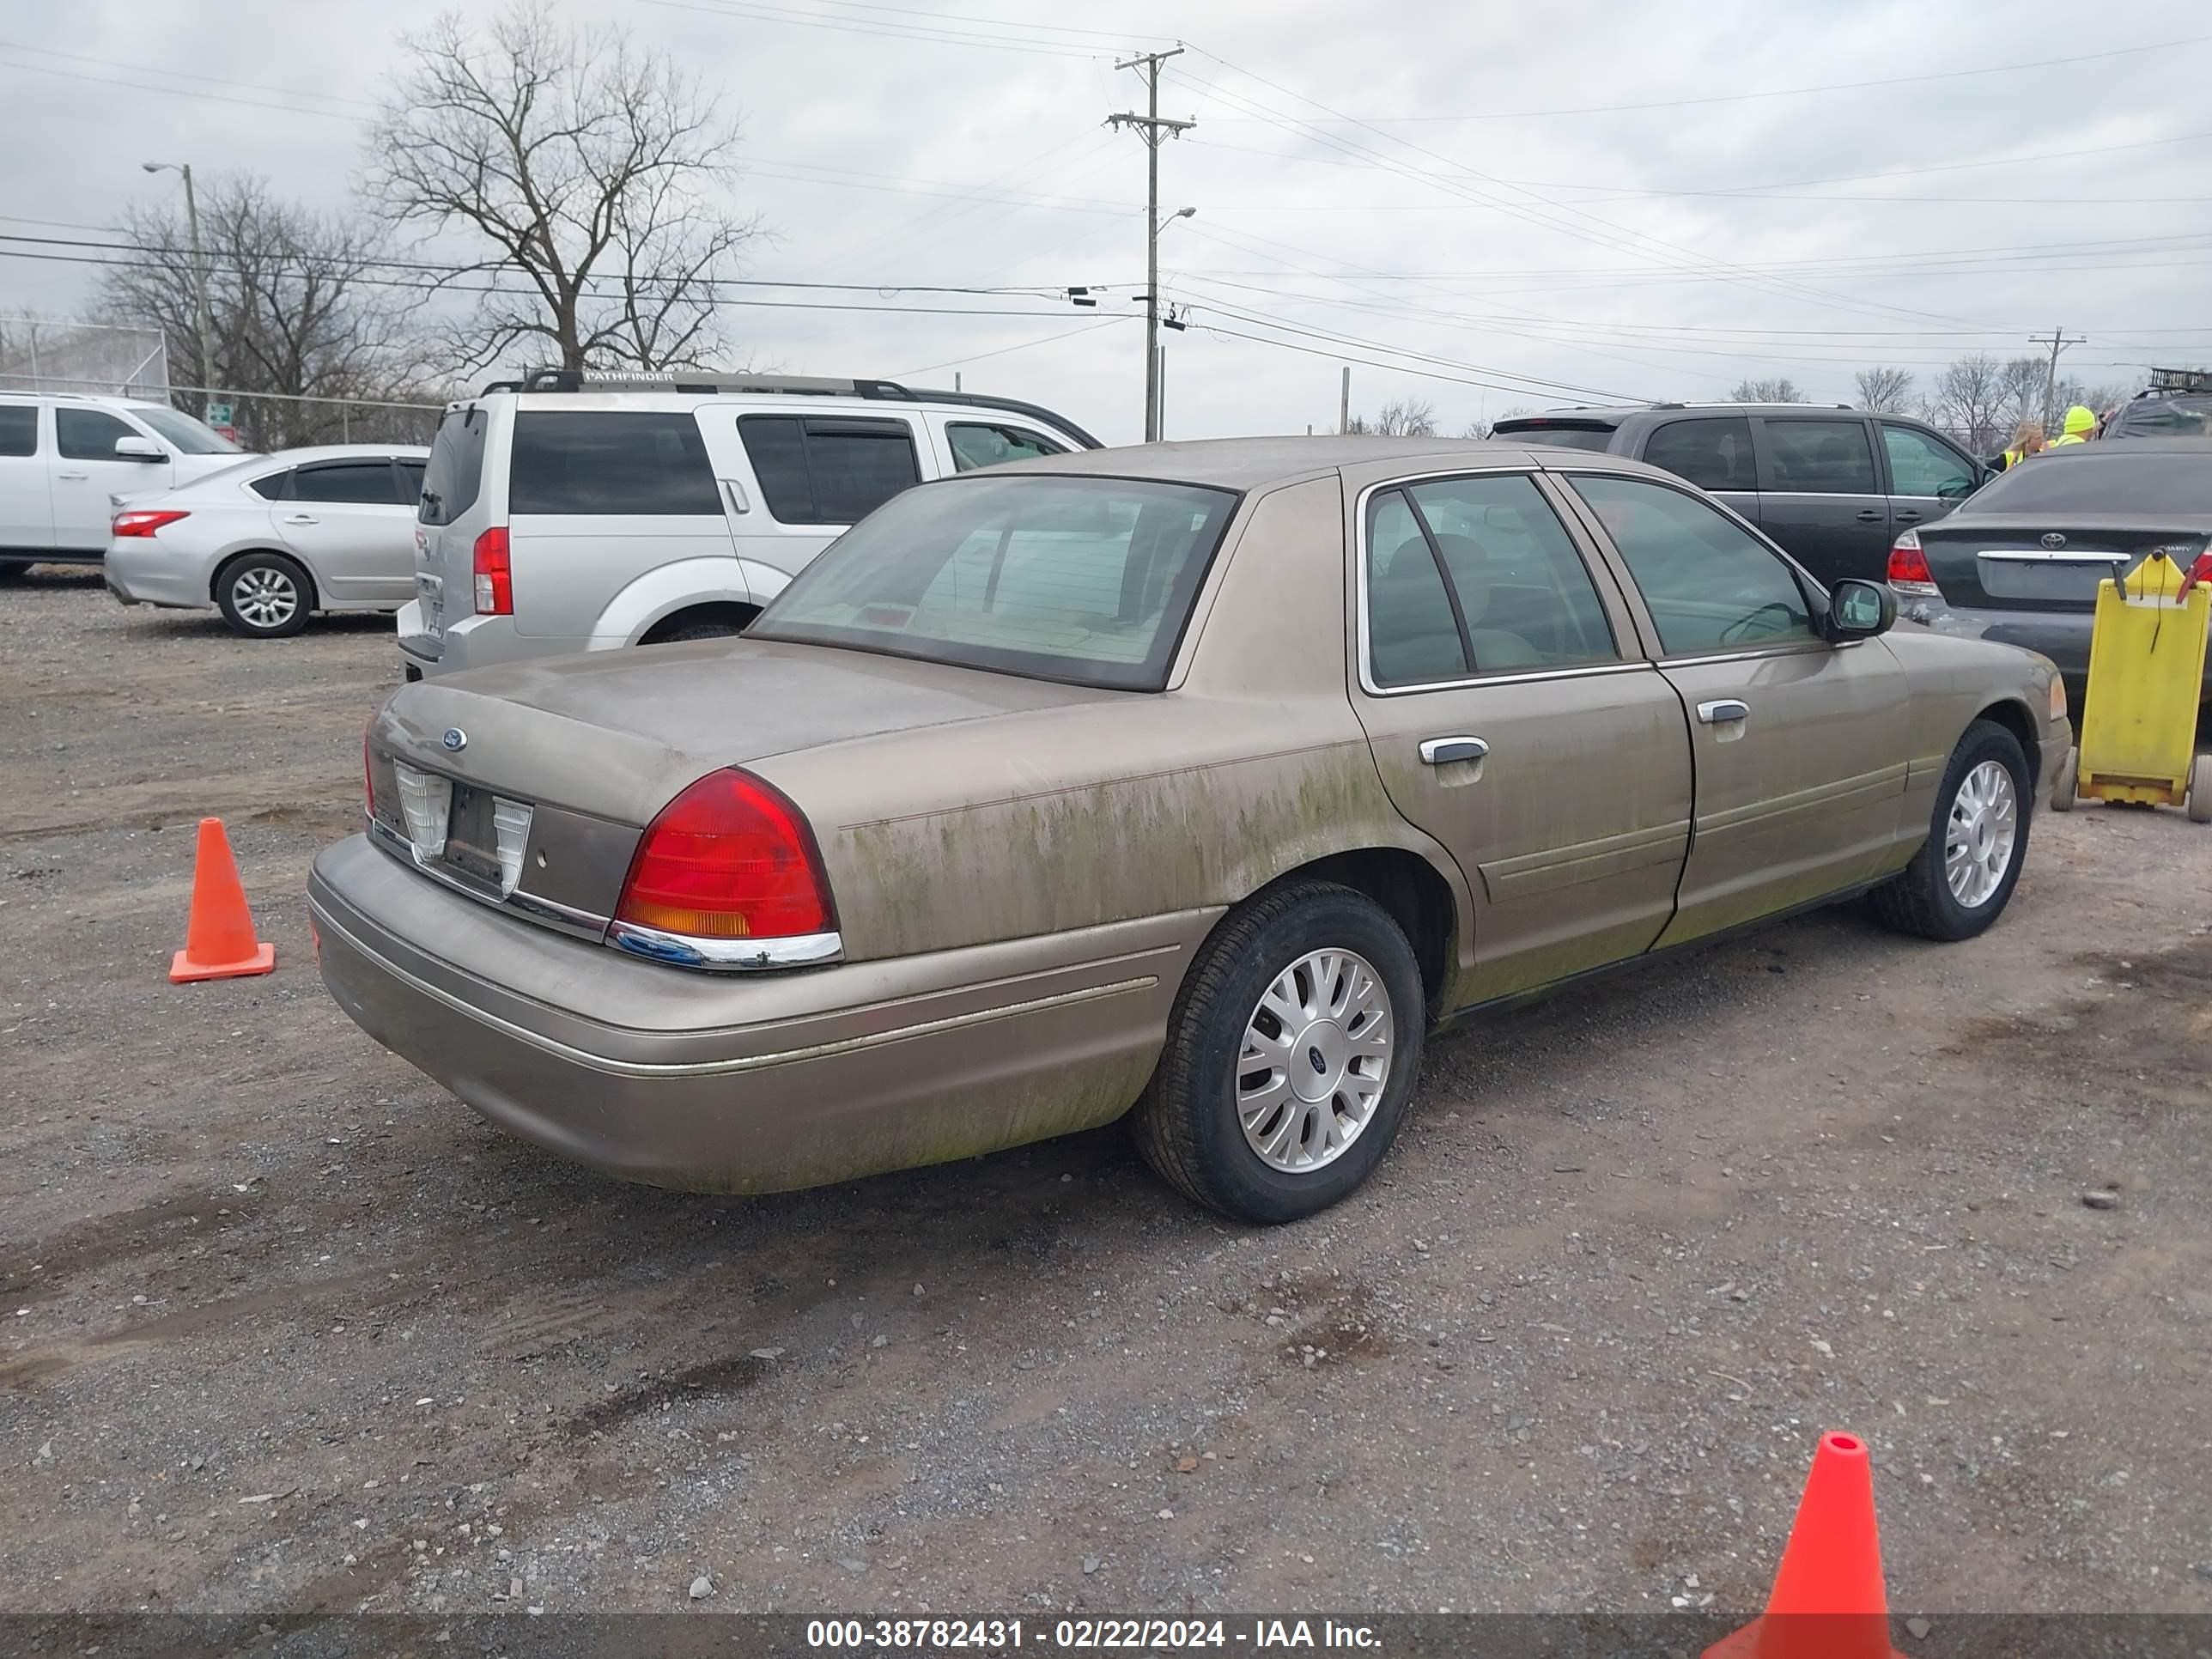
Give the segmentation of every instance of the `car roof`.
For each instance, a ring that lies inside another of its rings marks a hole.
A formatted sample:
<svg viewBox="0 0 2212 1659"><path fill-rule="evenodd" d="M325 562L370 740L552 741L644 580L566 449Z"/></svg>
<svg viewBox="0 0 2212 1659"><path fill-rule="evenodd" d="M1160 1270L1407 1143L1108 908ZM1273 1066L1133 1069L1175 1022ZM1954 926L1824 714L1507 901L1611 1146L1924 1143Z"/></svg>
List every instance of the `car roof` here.
<svg viewBox="0 0 2212 1659"><path fill-rule="evenodd" d="M992 476L1021 473L1142 479L1247 490L1287 483L1346 467L1404 462L1408 471L1463 465L1472 468L1524 465L1534 470L1606 470L1641 474L1680 483L1674 474L1621 458L1490 441L1350 434L1212 439L1091 450L999 464L988 469Z"/></svg>
<svg viewBox="0 0 2212 1659"><path fill-rule="evenodd" d="M1793 403L1667 402L1656 404L1620 406L1571 406L1552 409L1501 419L1497 426L1509 429L1531 422L1610 422L1617 426L1637 416L1672 416L1686 414L1775 416L1808 417L1865 417L1875 412L1845 404ZM1903 413L1888 413L1881 417L1923 424L1917 417Z"/></svg>

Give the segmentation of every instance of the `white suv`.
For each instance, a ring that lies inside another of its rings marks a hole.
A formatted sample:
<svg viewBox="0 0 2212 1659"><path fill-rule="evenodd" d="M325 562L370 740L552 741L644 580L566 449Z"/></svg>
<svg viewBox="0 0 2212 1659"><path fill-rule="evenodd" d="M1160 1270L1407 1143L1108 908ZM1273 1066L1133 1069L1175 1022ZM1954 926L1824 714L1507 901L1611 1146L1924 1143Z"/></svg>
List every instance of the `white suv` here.
<svg viewBox="0 0 2212 1659"><path fill-rule="evenodd" d="M416 527L417 599L399 613L399 642L410 680L527 657L734 634L844 529L912 483L997 462L1099 446L1093 437L1049 410L979 394L909 390L891 383L746 375L613 375L543 369L446 409L431 453Z"/></svg>
<svg viewBox="0 0 2212 1659"><path fill-rule="evenodd" d="M247 454L193 417L163 404L118 398L0 392L0 580L12 579L34 562L99 564L108 545L116 495L164 491L236 463Z"/></svg>

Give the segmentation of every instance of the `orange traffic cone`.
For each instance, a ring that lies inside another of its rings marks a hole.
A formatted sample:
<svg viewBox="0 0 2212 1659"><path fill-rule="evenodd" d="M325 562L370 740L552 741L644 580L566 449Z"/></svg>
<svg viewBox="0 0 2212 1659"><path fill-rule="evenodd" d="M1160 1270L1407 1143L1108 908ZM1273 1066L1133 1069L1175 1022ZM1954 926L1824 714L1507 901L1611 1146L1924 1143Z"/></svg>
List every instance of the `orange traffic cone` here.
<svg viewBox="0 0 2212 1659"><path fill-rule="evenodd" d="M1888 1619L1869 1455L1863 1442L1852 1436L1831 1432L1821 1437L1764 1614L1707 1649L1704 1659L1896 1659L1888 1634Z"/></svg>
<svg viewBox="0 0 2212 1659"><path fill-rule="evenodd" d="M273 945L256 940L254 926L221 819L207 817L199 823L194 885L188 922L186 948L174 954L169 976L173 983L268 974L273 968Z"/></svg>

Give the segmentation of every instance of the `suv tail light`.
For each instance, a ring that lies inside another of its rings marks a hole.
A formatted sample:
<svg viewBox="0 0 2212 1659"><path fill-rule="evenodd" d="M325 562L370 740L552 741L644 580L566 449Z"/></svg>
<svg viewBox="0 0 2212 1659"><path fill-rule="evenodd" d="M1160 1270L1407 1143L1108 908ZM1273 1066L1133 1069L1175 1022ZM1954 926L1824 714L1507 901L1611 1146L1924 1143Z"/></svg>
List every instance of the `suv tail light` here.
<svg viewBox="0 0 2212 1659"><path fill-rule="evenodd" d="M1916 529L1907 528L1895 538L1889 555L1887 574L1888 584L1899 593L1941 598L1940 590L1933 578Z"/></svg>
<svg viewBox="0 0 2212 1659"><path fill-rule="evenodd" d="M152 538L159 529L191 516L186 510L134 510L118 514L112 520L112 536L116 538Z"/></svg>
<svg viewBox="0 0 2212 1659"><path fill-rule="evenodd" d="M735 768L712 773L690 786L657 815L641 838L622 892L615 921L691 939L726 941L782 939L831 933L834 926L827 883L811 830L798 807L767 782Z"/></svg>
<svg viewBox="0 0 2212 1659"><path fill-rule="evenodd" d="M506 526L495 526L485 529L477 538L472 548L476 613L481 616L512 616L513 600L508 532Z"/></svg>

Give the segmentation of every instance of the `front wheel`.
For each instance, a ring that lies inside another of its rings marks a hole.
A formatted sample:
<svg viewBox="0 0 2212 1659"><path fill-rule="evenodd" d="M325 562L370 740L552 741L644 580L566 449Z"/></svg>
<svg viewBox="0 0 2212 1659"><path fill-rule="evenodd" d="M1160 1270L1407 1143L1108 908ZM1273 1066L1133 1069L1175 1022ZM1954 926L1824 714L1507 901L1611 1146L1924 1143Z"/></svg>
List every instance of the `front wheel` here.
<svg viewBox="0 0 2212 1659"><path fill-rule="evenodd" d="M280 554L251 553L226 566L216 586L217 607L234 632L243 637L264 639L292 636L304 629L313 605L311 583L305 571L294 561Z"/></svg>
<svg viewBox="0 0 2212 1659"><path fill-rule="evenodd" d="M2003 910L2017 882L2027 849L2031 786L2026 757L2017 738L2006 727L1980 720L1970 726L1954 752L1938 791L1930 835L1903 872L1873 890L1875 916L1894 931L1947 942L1966 939L1984 931Z"/></svg>
<svg viewBox="0 0 2212 1659"><path fill-rule="evenodd" d="M1135 1115L1136 1139L1149 1163L1190 1199L1240 1219L1269 1224L1302 1218L1332 1205L1364 1182L1393 1140L1415 1085L1426 1023L1419 965L1402 929L1365 895L1334 884L1307 880L1272 888L1231 914L1201 949L1178 995L1163 1057Z"/></svg>

